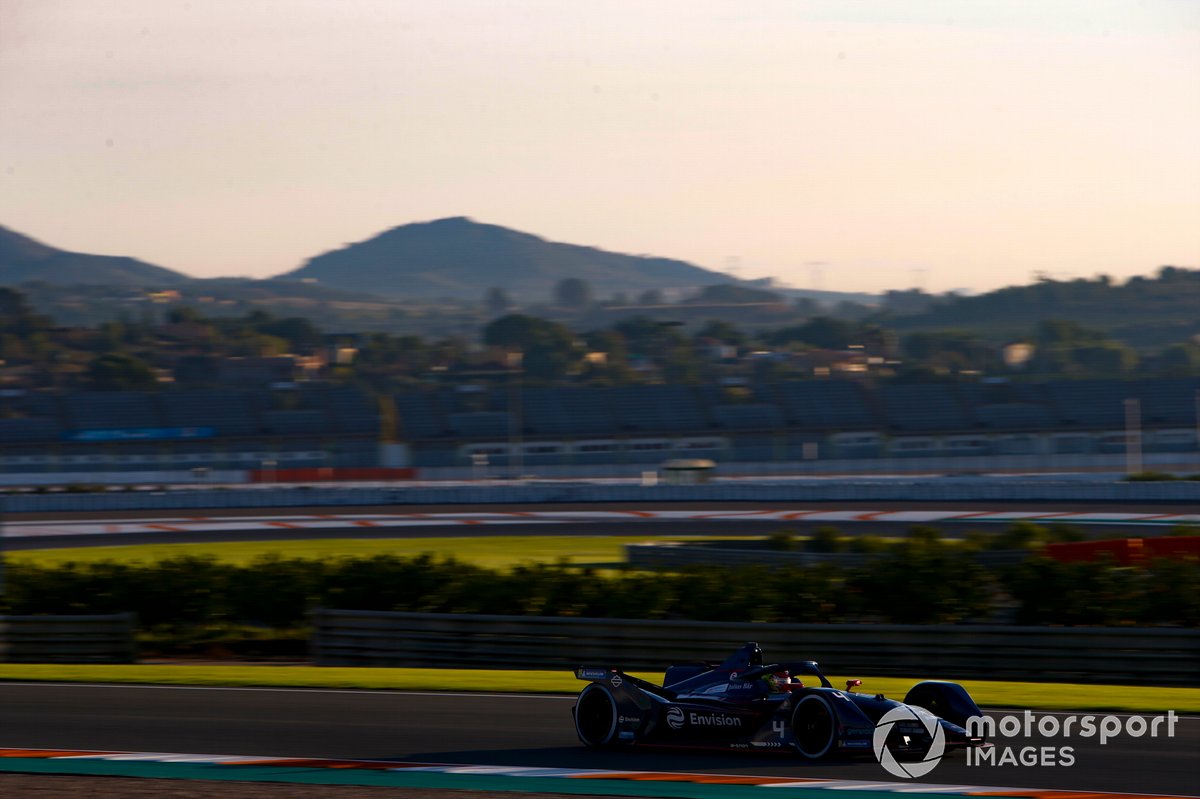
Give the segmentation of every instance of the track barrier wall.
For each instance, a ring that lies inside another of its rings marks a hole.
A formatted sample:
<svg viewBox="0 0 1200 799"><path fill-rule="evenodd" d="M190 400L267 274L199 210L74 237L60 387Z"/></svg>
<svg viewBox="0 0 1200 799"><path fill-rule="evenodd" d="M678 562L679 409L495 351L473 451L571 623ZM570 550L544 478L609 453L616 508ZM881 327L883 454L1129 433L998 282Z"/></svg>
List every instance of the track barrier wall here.
<svg viewBox="0 0 1200 799"><path fill-rule="evenodd" d="M514 483L442 486L327 487L309 486L217 489L183 488L177 490L86 493L18 493L0 497L6 513L233 508L372 506L575 503L618 502L624 503L741 501L756 502L1200 502L1200 482L1083 482L1035 480L916 480L898 479L877 481L829 480L771 482L767 481L742 481L696 485L645 485L578 483Z"/></svg>
<svg viewBox="0 0 1200 799"><path fill-rule="evenodd" d="M951 626L727 623L665 620L630 620L380 612L321 609L314 616L313 658L318 665L339 666L474 667L568 670L582 665L660 671L669 665L717 658L747 640L759 641L770 661L816 659L827 672L845 677L865 675L1090 683L1200 686L1200 630L1161 628L1079 628L971 625Z"/></svg>
<svg viewBox="0 0 1200 799"><path fill-rule="evenodd" d="M625 544L624 549L629 567L636 570L673 570L696 566L718 565L732 567L760 566L774 569L783 568L803 568L819 564L830 564L844 568L856 568L889 554L887 550L876 553L837 552L833 553L773 550L769 549L742 549L726 546L719 547L672 542ZM984 567L994 568L1019 564L1031 554L1026 550L1000 550L977 552L974 559Z"/></svg>
<svg viewBox="0 0 1200 799"><path fill-rule="evenodd" d="M115 614L111 615L65 616L0 616L0 662L21 663L133 663L137 657L134 633L135 620L133 614Z"/></svg>

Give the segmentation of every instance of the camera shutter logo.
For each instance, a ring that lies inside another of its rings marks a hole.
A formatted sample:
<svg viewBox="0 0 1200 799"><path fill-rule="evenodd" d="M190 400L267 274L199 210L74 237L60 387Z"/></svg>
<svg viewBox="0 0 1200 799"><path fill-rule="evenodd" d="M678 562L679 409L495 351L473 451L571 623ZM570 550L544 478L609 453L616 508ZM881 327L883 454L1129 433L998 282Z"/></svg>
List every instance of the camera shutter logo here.
<svg viewBox="0 0 1200 799"><path fill-rule="evenodd" d="M901 778L915 778L923 776L932 771L945 753L945 734L936 716L923 709L904 705L892 709L882 716L876 726L873 735L873 750L876 758L887 772ZM932 743L927 753L921 761L900 763L885 745L894 725L904 721L916 721L922 724L931 737Z"/></svg>

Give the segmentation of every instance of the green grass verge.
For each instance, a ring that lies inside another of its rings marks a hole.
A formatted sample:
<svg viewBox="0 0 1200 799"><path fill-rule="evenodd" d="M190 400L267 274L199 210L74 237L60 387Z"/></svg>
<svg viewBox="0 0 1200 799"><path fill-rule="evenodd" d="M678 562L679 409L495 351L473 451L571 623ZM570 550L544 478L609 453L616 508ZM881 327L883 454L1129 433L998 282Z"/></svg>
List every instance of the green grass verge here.
<svg viewBox="0 0 1200 799"><path fill-rule="evenodd" d="M249 542L221 542L186 544L124 545L16 551L6 553L5 557L14 562L29 562L44 566L53 566L69 562L84 563L103 561L132 562L153 562L186 555L211 556L222 562L243 565L270 553L286 558L323 559L342 557L366 557L383 554L410 557L426 553L448 557L490 568L506 568L522 563L567 561L573 564L608 564L625 562L625 544L653 541L711 539L705 536L654 536L533 535L529 536L440 537L394 539L327 539Z"/></svg>
<svg viewBox="0 0 1200 799"><path fill-rule="evenodd" d="M0 681L89 682L139 684L325 688L573 694L583 686L567 671L510 671L435 669L339 668L303 666L237 665L84 665L0 664ZM1200 713L1200 688L1178 688L977 681L962 681L964 685L981 706L1044 709ZM863 691L900 699L917 680L909 678L864 678ZM662 675L644 674L650 681ZM831 678L837 687L844 681Z"/></svg>

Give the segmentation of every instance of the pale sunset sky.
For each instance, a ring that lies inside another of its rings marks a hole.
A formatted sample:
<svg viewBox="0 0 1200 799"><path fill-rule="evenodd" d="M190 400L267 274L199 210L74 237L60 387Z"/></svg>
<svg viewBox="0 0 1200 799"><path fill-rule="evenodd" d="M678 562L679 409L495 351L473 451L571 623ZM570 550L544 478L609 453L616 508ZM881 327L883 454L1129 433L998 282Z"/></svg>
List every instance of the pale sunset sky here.
<svg viewBox="0 0 1200 799"><path fill-rule="evenodd" d="M1200 2L1189 0L612 0L588 3L559 0L190 0L0 0L0 224L66 250L131 256L196 276L270 276L295 268L306 258L405 223L461 215L571 243L678 258L751 277L773 276L796 287L865 291L912 287L982 290L1027 281L1038 271L1057 277L1148 274L1163 264L1200 267Z"/></svg>

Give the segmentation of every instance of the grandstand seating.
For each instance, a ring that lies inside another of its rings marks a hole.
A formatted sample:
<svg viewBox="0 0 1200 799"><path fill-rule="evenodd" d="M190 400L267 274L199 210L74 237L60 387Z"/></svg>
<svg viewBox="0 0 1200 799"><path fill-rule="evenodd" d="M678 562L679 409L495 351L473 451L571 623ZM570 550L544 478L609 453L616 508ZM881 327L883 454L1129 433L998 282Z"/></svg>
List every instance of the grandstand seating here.
<svg viewBox="0 0 1200 799"><path fill-rule="evenodd" d="M790 381L779 384L779 389L788 421L799 428L813 430L868 429L880 426L881 422L871 411L864 397L863 389L856 383L845 381Z"/></svg>
<svg viewBox="0 0 1200 799"><path fill-rule="evenodd" d="M559 389L554 391L566 414L568 422L568 432L580 435L608 435L616 432L618 428L611 405L607 401L604 392L588 389Z"/></svg>
<svg viewBox="0 0 1200 799"><path fill-rule="evenodd" d="M274 435L312 435L332 432L328 416L324 411L316 409L271 409L262 412L264 432Z"/></svg>
<svg viewBox="0 0 1200 799"><path fill-rule="evenodd" d="M33 442L53 440L59 437L62 429L57 419L42 417L0 419L0 443L19 442Z"/></svg>
<svg viewBox="0 0 1200 799"><path fill-rule="evenodd" d="M375 400L359 390L347 387L330 387L326 395L329 409L332 415L334 429L346 435L376 435L380 429L379 407Z"/></svg>
<svg viewBox="0 0 1200 799"><path fill-rule="evenodd" d="M888 384L877 386L850 380L816 380L736 386L637 385L612 388L488 385L403 392L394 397L397 439L410 444L417 466L465 466L473 445L496 448L491 466L503 465L511 431L508 403L519 399L525 465L652 463L690 451L689 442L717 449L699 455L734 461L879 457L885 454L919 457L950 454L1115 452L1123 449L1125 398L1139 399L1146 452L1194 450L1199 378L1135 381L1097 380L1038 383ZM288 390L172 389L149 393L8 391L0 395L0 453L5 471L47 470L64 465L101 469L228 467L287 457L288 465L377 466L380 413L378 400L358 388L304 383ZM81 431L212 428L213 438L180 438L178 433L150 434L151 442L106 435L97 443L82 440Z"/></svg>
<svg viewBox="0 0 1200 799"><path fill-rule="evenodd" d="M164 420L153 400L155 395L135 392L115 391L111 392L83 392L66 395L66 413L71 428L75 430L109 430L163 427Z"/></svg>
<svg viewBox="0 0 1200 799"><path fill-rule="evenodd" d="M1050 428L1055 424L1050 408L1041 404L1010 402L980 405L973 408L973 419L976 425L983 428L998 430L1038 430Z"/></svg>
<svg viewBox="0 0 1200 799"><path fill-rule="evenodd" d="M706 420L695 395L690 387L677 385L652 385L648 386L631 386L608 389L608 396L611 401L621 428L630 431L683 431L702 430L706 425Z"/></svg>
<svg viewBox="0 0 1200 799"><path fill-rule="evenodd" d="M536 435L552 435L569 436L581 432L594 432L594 428L589 431L580 430L578 424L573 418L562 395L568 390L540 388L532 388L522 391L521 405L524 430Z"/></svg>
<svg viewBox="0 0 1200 799"><path fill-rule="evenodd" d="M892 430L929 432L967 430L971 425L963 411L962 405L952 386L935 384L895 384L881 387L878 393L888 426Z"/></svg>
<svg viewBox="0 0 1200 799"><path fill-rule="evenodd" d="M450 432L455 435L462 438L503 438L509 435L512 423L509 414L505 412L481 411L477 412L453 413L449 415L448 420Z"/></svg>
<svg viewBox="0 0 1200 799"><path fill-rule="evenodd" d="M1192 378L1145 381L1142 385L1142 415L1146 423L1188 426L1198 425L1197 415L1200 411L1200 379Z"/></svg>
<svg viewBox="0 0 1200 799"><path fill-rule="evenodd" d="M784 421L782 412L776 405L757 403L752 404L716 405L711 408L712 417L718 427L730 429L747 429L770 430L782 428Z"/></svg>
<svg viewBox="0 0 1200 799"><path fill-rule="evenodd" d="M448 431L437 410L431 394L415 392L395 395L394 400L398 418L398 433L411 439L422 439L435 438L443 435Z"/></svg>
<svg viewBox="0 0 1200 799"><path fill-rule="evenodd" d="M1138 397L1140 390L1138 384L1119 381L1097 380L1080 381L1054 381L1045 385L1056 410L1056 414L1061 426L1087 428L1123 428L1125 416L1124 400Z"/></svg>
<svg viewBox="0 0 1200 799"><path fill-rule="evenodd" d="M254 407L245 392L232 389L214 389L210 390L173 391L164 393L159 397L166 425L176 427L213 427L218 436L238 436L253 435L259 428Z"/></svg>

